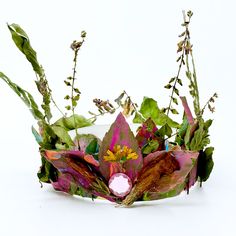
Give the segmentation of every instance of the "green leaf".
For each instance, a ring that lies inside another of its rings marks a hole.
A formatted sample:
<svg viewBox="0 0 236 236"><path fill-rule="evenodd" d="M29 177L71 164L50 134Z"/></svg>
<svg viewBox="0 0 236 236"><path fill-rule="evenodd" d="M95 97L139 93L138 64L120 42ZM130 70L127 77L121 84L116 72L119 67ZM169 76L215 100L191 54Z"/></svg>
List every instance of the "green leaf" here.
<svg viewBox="0 0 236 236"><path fill-rule="evenodd" d="M210 141L208 133L208 129L211 125L212 124L212 120L209 120L204 123L204 122L202 119L199 123L199 127L198 128L194 133L193 137L190 144L190 150L197 151L204 150L202 149L210 143Z"/></svg>
<svg viewBox="0 0 236 236"><path fill-rule="evenodd" d="M168 117L165 113L160 110L158 106L156 101L154 99L146 97L144 97L144 98L139 111L142 115L142 116L136 113L135 117L133 120L134 123L141 123L145 120L149 118L151 118L156 124L157 125L163 126L164 125L167 123L170 127L177 128L179 127L179 124ZM142 117L143 115L143 119Z"/></svg>
<svg viewBox="0 0 236 236"><path fill-rule="evenodd" d="M63 128L68 131L71 130L75 130L73 129L80 128L90 126L94 123L91 122L91 120L87 119L84 117L80 115L75 114L73 117L73 115L69 117L63 117L59 119L59 120L54 123L54 126L59 126Z"/></svg>
<svg viewBox="0 0 236 236"><path fill-rule="evenodd" d="M22 28L18 25L13 23L14 24L8 25L8 29L10 30L12 37L13 40L15 44L21 52L25 55L27 59L31 64L34 70L39 76L39 77L43 77L44 75L43 69L42 68L38 62L37 57L37 55L33 48L31 46L28 36Z"/></svg>
<svg viewBox="0 0 236 236"><path fill-rule="evenodd" d="M179 114L177 110L172 108L173 109L170 109L173 115L174 114Z"/></svg>
<svg viewBox="0 0 236 236"><path fill-rule="evenodd" d="M163 87L167 89L169 89L173 87L169 84L168 84Z"/></svg>
<svg viewBox="0 0 236 236"><path fill-rule="evenodd" d="M175 77L174 77L170 79L169 83L170 85L173 81L174 83Z"/></svg>
<svg viewBox="0 0 236 236"><path fill-rule="evenodd" d="M213 147L209 147L205 149L203 153L203 151L201 151L198 159L198 171L197 171L200 182L205 182L209 177L211 173L214 166L213 158L212 158L214 150L214 148Z"/></svg>
<svg viewBox="0 0 236 236"><path fill-rule="evenodd" d="M184 139L187 129L189 125L188 120L186 116L185 115L182 123L179 129L176 137L175 142L177 142L179 146L182 146L184 143Z"/></svg>
<svg viewBox="0 0 236 236"><path fill-rule="evenodd" d="M189 145L190 145L191 133L191 127L192 126L188 125L186 131L186 133L184 137L184 143L187 150L190 150Z"/></svg>
<svg viewBox="0 0 236 236"><path fill-rule="evenodd" d="M85 152L88 154L94 155L98 155L99 148L98 139L96 138L94 138L89 144L86 148Z"/></svg>
<svg viewBox="0 0 236 236"><path fill-rule="evenodd" d="M45 77L44 71L42 67L39 63L37 59L37 55L30 43L28 36L25 32L19 25L15 24L10 24L12 25L8 25L8 29L9 29L12 36L12 38L15 44L21 52L25 55L27 59L31 64L35 73L39 76L39 80L35 81L35 82L40 93L42 94L43 98L43 102L42 107L45 111L45 115L48 121L52 118L52 115L50 110L51 94L51 90L49 89L47 81Z"/></svg>
<svg viewBox="0 0 236 236"><path fill-rule="evenodd" d="M135 115L134 120L133 118L133 123L143 123L145 120L140 113L136 112Z"/></svg>
<svg viewBox="0 0 236 236"><path fill-rule="evenodd" d="M159 142L156 140L150 140L142 149L142 153L146 155L152 152L157 150L159 146Z"/></svg>
<svg viewBox="0 0 236 236"><path fill-rule="evenodd" d="M182 87L183 85L182 80L178 78L177 81Z"/></svg>
<svg viewBox="0 0 236 236"><path fill-rule="evenodd" d="M58 173L55 167L42 156L41 160L42 162L42 166L40 168L39 172L37 174L38 177L41 182L50 183L51 180L54 181L57 179Z"/></svg>
<svg viewBox="0 0 236 236"><path fill-rule="evenodd" d="M158 130L157 130L156 134L161 137L165 138L165 136L170 137L172 133L172 131L171 127L167 124L166 124L163 126Z"/></svg>
<svg viewBox="0 0 236 236"><path fill-rule="evenodd" d="M178 102L176 98L174 97L172 97L172 101L177 105L178 105Z"/></svg>
<svg viewBox="0 0 236 236"><path fill-rule="evenodd" d="M199 128L194 132L194 135L191 141L190 146L190 150L201 150L202 148L202 141L204 137L205 133L202 125L200 124Z"/></svg>
<svg viewBox="0 0 236 236"><path fill-rule="evenodd" d="M213 120L211 119L207 120L204 124L204 129L207 130L212 124Z"/></svg>
<svg viewBox="0 0 236 236"><path fill-rule="evenodd" d="M39 109L38 106L34 100L33 96L30 93L23 89L19 86L11 81L6 75L1 72L0 73L0 77L4 82L8 84L8 85L21 99L29 109L34 117L35 119L40 120L44 120L44 116Z"/></svg>
<svg viewBox="0 0 236 236"><path fill-rule="evenodd" d="M190 71L186 71L186 74L187 78L191 80L192 76L191 72Z"/></svg>
<svg viewBox="0 0 236 236"><path fill-rule="evenodd" d="M32 132L38 144L41 145L43 141L42 137L41 136L33 126L32 127Z"/></svg>
<svg viewBox="0 0 236 236"><path fill-rule="evenodd" d="M61 142L62 142L68 145L68 147L73 147L75 145L73 141L68 133L68 131L62 127L60 126L52 125L52 127L51 125L52 129L56 135L60 138Z"/></svg>
<svg viewBox="0 0 236 236"><path fill-rule="evenodd" d="M176 88L174 88L174 93L178 95L179 97L179 90Z"/></svg>

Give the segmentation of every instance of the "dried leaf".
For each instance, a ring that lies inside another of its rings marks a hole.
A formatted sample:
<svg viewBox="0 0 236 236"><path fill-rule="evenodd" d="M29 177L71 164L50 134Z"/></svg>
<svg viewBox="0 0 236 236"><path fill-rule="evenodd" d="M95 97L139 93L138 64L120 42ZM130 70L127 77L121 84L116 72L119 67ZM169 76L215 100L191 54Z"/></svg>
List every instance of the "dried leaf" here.
<svg viewBox="0 0 236 236"><path fill-rule="evenodd" d="M123 205L130 205L135 201L141 197L142 197L144 193L151 189L158 183L161 176L165 175L169 175L179 168L179 163L172 157L170 152L157 152L162 154L158 155L150 161L145 164L141 172L140 173L136 184L131 191L122 202Z"/></svg>
<svg viewBox="0 0 236 236"><path fill-rule="evenodd" d="M172 173L168 175L163 176L159 181L157 181L155 186L144 194L143 200L156 200L171 197L173 197L181 193L185 188L188 181L187 177L196 163L196 161L198 157L198 152L179 151L175 151L174 150L173 155L178 162L180 167L180 169L175 171Z"/></svg>

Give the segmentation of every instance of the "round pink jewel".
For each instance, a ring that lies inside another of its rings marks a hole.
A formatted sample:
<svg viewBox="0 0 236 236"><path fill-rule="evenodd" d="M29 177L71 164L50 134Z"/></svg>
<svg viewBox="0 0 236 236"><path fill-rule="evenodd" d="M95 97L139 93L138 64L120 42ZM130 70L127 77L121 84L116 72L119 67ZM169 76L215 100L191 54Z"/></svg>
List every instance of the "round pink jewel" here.
<svg viewBox="0 0 236 236"><path fill-rule="evenodd" d="M122 173L116 173L112 175L109 181L109 188L114 195L120 197L126 197L124 196L128 195L132 188L132 184L131 180L126 174Z"/></svg>

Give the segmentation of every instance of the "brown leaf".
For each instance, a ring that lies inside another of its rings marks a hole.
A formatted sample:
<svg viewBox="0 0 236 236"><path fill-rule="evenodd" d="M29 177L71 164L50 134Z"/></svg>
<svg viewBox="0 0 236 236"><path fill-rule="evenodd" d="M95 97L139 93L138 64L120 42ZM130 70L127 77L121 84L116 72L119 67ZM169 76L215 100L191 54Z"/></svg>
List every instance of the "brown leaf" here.
<svg viewBox="0 0 236 236"><path fill-rule="evenodd" d="M163 175L168 175L172 173L176 170L179 169L179 164L177 160L171 155L171 152L158 152L157 156L148 162L143 168L140 173L136 184L133 188L129 195L123 200L122 204L127 206L132 204L135 201L140 198L143 194L154 186Z"/></svg>

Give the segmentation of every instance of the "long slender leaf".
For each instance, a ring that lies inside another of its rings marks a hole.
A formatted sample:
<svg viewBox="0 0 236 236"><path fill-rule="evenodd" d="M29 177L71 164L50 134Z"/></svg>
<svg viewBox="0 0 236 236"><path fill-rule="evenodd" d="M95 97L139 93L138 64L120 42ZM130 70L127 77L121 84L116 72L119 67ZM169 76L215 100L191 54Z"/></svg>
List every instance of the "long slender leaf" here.
<svg viewBox="0 0 236 236"><path fill-rule="evenodd" d="M39 109L33 97L30 93L23 89L19 86L11 81L4 73L0 72L0 77L4 82L8 84L8 85L21 99L26 105L29 109L33 115L35 119L40 120L44 120L44 116Z"/></svg>
<svg viewBox="0 0 236 236"><path fill-rule="evenodd" d="M31 64L36 74L38 75L39 79L35 82L39 92L40 92L43 97L43 102L42 107L44 111L48 121L52 118L51 110L50 109L51 95L51 91L48 85L48 81L46 79L43 68L42 67L39 63L37 58L37 54L35 50L32 47L28 36L22 28L18 25L13 23L14 24L8 25L8 29L9 29L12 36L13 41L20 51L24 54L27 59Z"/></svg>
<svg viewBox="0 0 236 236"><path fill-rule="evenodd" d="M28 36L22 28L18 25L14 23L10 25L8 25L8 27L12 36L12 38L15 44L21 52L25 55L27 59L31 64L34 70L39 76L39 77L43 77L44 73L42 68L38 62L37 58L37 54L30 44L30 41Z"/></svg>

